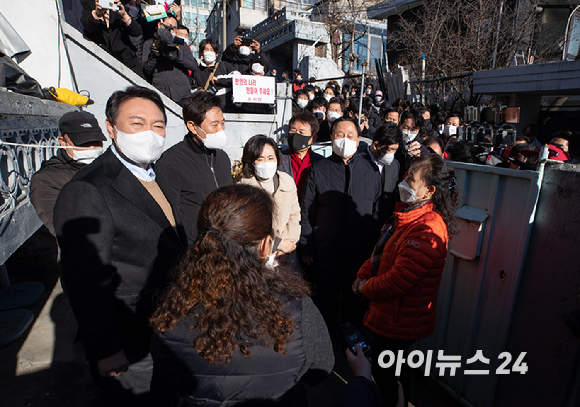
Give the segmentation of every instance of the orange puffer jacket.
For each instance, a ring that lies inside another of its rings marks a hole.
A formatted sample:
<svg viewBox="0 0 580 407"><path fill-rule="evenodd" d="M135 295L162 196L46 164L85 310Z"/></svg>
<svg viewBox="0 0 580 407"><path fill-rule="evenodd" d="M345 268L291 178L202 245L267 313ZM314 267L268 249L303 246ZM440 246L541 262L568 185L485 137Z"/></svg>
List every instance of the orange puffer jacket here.
<svg viewBox="0 0 580 407"><path fill-rule="evenodd" d="M411 341L431 335L434 331L437 300L439 287L446 258L449 238L446 226L441 215L435 211L433 203L429 202L418 208L407 212L395 212L395 232L384 247L378 272L375 277L371 277L371 263L369 258L356 275L360 278L369 280L363 286L362 293L364 297L370 299L370 307L365 316L364 325L376 333L390 338ZM405 205L398 204L397 211Z"/></svg>

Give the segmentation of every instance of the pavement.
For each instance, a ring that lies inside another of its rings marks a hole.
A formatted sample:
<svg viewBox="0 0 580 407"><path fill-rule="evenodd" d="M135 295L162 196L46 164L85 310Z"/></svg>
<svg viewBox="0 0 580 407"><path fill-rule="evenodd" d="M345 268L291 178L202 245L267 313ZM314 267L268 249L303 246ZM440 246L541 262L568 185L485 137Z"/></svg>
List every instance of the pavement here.
<svg viewBox="0 0 580 407"><path fill-rule="evenodd" d="M111 401L94 386L84 356L82 345L75 341L77 326L70 306L60 284L56 262L57 251L54 237L41 229L26 242L9 260L6 265L12 283L27 281L41 281L45 286L45 292L30 309L37 318L28 332L16 341L0 349L0 405L7 407L27 407L32 406L55 407L65 406L84 407L103 407L112 405ZM421 370L413 371L411 383L410 407L461 407L460 403L443 390L433 379L423 376ZM333 398L353 375L347 365L344 352L335 351L336 364L332 374L322 383L317 386L306 386L310 406L323 407L331 406Z"/></svg>

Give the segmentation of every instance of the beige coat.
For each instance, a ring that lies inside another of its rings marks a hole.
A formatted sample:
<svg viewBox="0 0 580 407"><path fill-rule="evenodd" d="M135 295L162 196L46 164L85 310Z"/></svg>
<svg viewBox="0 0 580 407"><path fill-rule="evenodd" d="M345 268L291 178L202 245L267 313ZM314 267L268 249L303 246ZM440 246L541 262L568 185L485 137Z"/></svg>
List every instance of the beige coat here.
<svg viewBox="0 0 580 407"><path fill-rule="evenodd" d="M300 223L301 215L296 186L292 177L284 172L276 171L279 176L280 184L278 189L273 195L276 206L276 212L274 216L273 226L276 237L283 239L294 239L297 243L300 237L301 229ZM250 178L241 178L240 183L254 186L261 187L255 177Z"/></svg>

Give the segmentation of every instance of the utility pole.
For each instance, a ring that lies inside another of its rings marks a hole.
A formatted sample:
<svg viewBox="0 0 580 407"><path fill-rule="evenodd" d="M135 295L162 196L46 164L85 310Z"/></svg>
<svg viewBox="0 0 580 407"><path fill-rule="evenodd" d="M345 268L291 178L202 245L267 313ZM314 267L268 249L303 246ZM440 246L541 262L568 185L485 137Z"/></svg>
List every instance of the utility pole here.
<svg viewBox="0 0 580 407"><path fill-rule="evenodd" d="M222 43L222 50L225 51L227 46L227 29L226 8L226 0L222 0L222 22L223 26Z"/></svg>
<svg viewBox="0 0 580 407"><path fill-rule="evenodd" d="M502 0L500 3L499 15L495 41L495 47L493 56L492 69L495 69L497 52L498 46L499 36L503 11L503 7L504 1Z"/></svg>
<svg viewBox="0 0 580 407"><path fill-rule="evenodd" d="M196 48L199 44L200 28L199 8L199 1L202 1L200 0L196 0L196 35L195 40L197 44L196 46ZM200 57L201 59L201 54Z"/></svg>

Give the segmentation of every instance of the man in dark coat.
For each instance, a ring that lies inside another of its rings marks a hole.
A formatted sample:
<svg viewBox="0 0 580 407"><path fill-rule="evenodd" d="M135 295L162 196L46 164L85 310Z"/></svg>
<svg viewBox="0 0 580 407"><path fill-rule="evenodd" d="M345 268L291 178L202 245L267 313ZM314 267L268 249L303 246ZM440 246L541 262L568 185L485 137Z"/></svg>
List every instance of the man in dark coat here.
<svg viewBox="0 0 580 407"><path fill-rule="evenodd" d="M120 1L115 2L119 11L103 9L97 0L82 0L83 10L81 21L84 29L84 33L87 38L100 46L129 68L139 75L143 77L143 73L137 49L133 43L131 37L138 37L142 35L142 29L138 22L129 15Z"/></svg>
<svg viewBox="0 0 580 407"><path fill-rule="evenodd" d="M229 62L234 68L236 70L245 75L251 75L251 67L254 55L262 60L265 68L264 72L268 72L271 67L269 59L266 55L260 48L260 43L255 40L253 40L251 44L244 44L242 36L238 36L234 39L234 43L229 45L224 52L222 57L223 61Z"/></svg>
<svg viewBox="0 0 580 407"><path fill-rule="evenodd" d="M218 45L214 40L208 39L204 39L199 46L200 62L197 70L193 72L193 77L196 88L203 89L208 85L205 90L214 88L215 93L221 100L223 111L232 111L231 101L232 97L232 79L223 77L236 70L230 63L222 60L218 60ZM208 81L213 72L212 81Z"/></svg>
<svg viewBox="0 0 580 407"><path fill-rule="evenodd" d="M333 155L316 163L311 167L302 196L302 230L298 250L304 265L308 266L307 275L314 285L313 299L324 317L332 337L336 334L337 320L337 305L342 292L341 319L360 326L364 312L359 298L354 295L351 289L353 279L361 265L370 257L380 229L379 216L379 202L382 188L380 174L369 162L356 153L360 139L360 129L355 120L348 118L340 118L334 122L331 132Z"/></svg>
<svg viewBox="0 0 580 407"><path fill-rule="evenodd" d="M189 132L182 141L172 147L164 153L157 163L156 170L159 177L167 187L166 192L171 201L178 202L178 211L187 235L189 244L193 244L198 237L197 222L197 213L204 199L210 192L219 187L233 182L232 175L232 169L229 157L223 150L227 141L225 133L225 122L221 108L220 98L208 92L198 91L191 96L185 103L183 107L183 118Z"/></svg>
<svg viewBox="0 0 580 407"><path fill-rule="evenodd" d="M146 41L143 45L143 58L142 63L144 74L151 76L151 82L156 88L175 102L182 105L191 94L191 86L189 82L188 75L189 71L195 72L198 68L197 64L190 49L181 38L177 37L173 39L173 46L177 46L177 56L166 55L167 47L163 46L160 38L152 38ZM174 16L170 15L158 24L158 28L164 28L173 34L177 29L177 20ZM164 34L169 34L166 30Z"/></svg>
<svg viewBox="0 0 580 407"><path fill-rule="evenodd" d="M280 167L280 171L284 172L292 176L297 187L298 195L301 196L311 165L325 158L319 154L313 152L311 146L317 140L318 126L318 120L310 111L303 111L293 115L289 122L289 126L288 143L289 149L282 152L282 159Z"/></svg>
<svg viewBox="0 0 580 407"><path fill-rule="evenodd" d="M380 204L380 210L382 217L380 220L382 223L392 216L395 209L395 204L399 201L398 186L399 180L400 164L395 155L402 141L402 132L396 125L389 123L378 128L374 135L373 142L360 154L367 160L378 170L381 176L382 184L382 192Z"/></svg>
<svg viewBox="0 0 580 407"><path fill-rule="evenodd" d="M187 246L185 234L179 222L176 206L164 193L163 185L157 183L151 163L158 159L164 147L166 118L163 103L159 94L146 88L132 87L113 93L106 105L107 130L114 144L92 163L81 170L61 191L54 210L54 223L61 254L62 282L79 326L79 332L95 382L103 389L111 393L119 405L136 405L134 397L148 393L153 369L149 348L151 331L148 322L154 303L154 298L164 286L167 275Z"/></svg>
<svg viewBox="0 0 580 407"><path fill-rule="evenodd" d="M99 126L97 119L90 112L77 111L67 113L60 118L59 127L61 135L58 137L61 147L82 147L82 150L64 149L59 149L57 154L48 160L43 162L40 170L32 176L30 189L30 199L38 215L51 234L55 236L53 221L53 211L58 195L62 189L82 167L92 162L103 150L103 143L106 139Z"/></svg>

